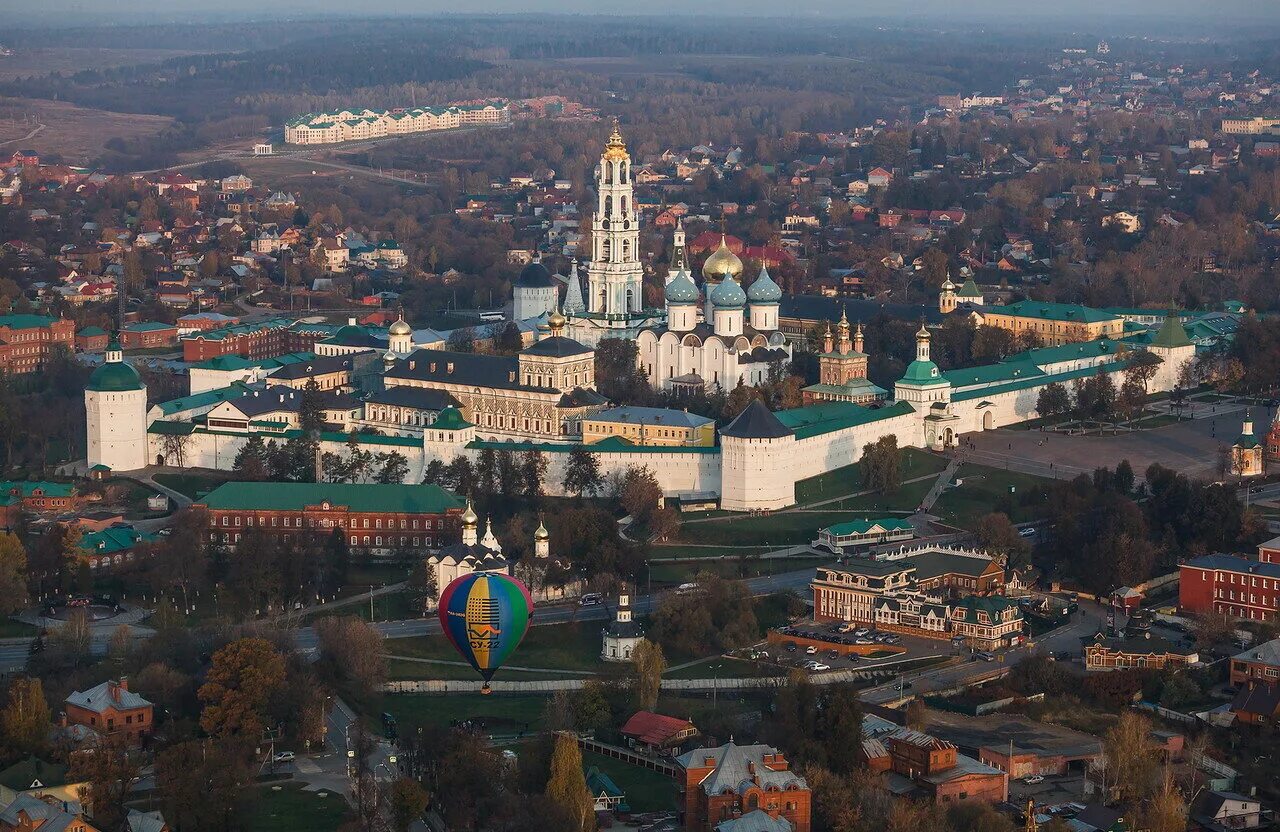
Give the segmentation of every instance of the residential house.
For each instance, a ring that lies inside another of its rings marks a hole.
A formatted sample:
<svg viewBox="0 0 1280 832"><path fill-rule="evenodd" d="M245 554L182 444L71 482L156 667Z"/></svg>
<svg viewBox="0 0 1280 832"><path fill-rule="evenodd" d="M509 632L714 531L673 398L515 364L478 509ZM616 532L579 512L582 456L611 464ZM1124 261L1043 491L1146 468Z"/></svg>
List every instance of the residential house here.
<svg viewBox="0 0 1280 832"><path fill-rule="evenodd" d="M88 690L74 692L65 700L64 707L65 724L85 727L100 735L118 735L131 745L141 745L154 729L153 704L141 696L129 690L127 678L118 680L108 680Z"/></svg>
<svg viewBox="0 0 1280 832"><path fill-rule="evenodd" d="M1274 639L1244 651L1232 657L1229 674L1230 685L1239 686L1257 683L1270 684L1280 684L1280 639Z"/></svg>
<svg viewBox="0 0 1280 832"><path fill-rule="evenodd" d="M1202 795L1191 808L1190 817L1195 829L1205 832L1227 832L1231 830L1246 830L1269 826L1273 818L1273 813L1265 809L1260 801L1254 797L1227 791L1211 791Z"/></svg>
<svg viewBox="0 0 1280 832"><path fill-rule="evenodd" d="M0 832L86 832L99 832L98 828L90 824L85 818L83 809L78 801L64 801L52 796L38 797L24 793L0 812Z"/></svg>
<svg viewBox="0 0 1280 832"><path fill-rule="evenodd" d="M23 794L39 798L47 795L63 801L74 801L79 799L79 789L86 784L82 781L72 782L67 778L68 766L49 762L35 756L29 756L0 771L0 806L8 806Z"/></svg>
<svg viewBox="0 0 1280 832"><path fill-rule="evenodd" d="M1229 707L1237 723L1262 728L1274 729L1280 719L1280 684L1253 684L1240 690Z"/></svg>

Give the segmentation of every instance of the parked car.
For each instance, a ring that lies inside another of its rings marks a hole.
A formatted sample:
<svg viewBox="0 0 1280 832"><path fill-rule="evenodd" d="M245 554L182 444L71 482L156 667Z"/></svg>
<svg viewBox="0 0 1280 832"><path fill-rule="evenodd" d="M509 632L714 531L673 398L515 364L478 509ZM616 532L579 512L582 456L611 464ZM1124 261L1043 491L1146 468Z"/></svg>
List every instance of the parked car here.
<svg viewBox="0 0 1280 832"><path fill-rule="evenodd" d="M579 606L585 607L601 605L604 601L600 593L585 593L579 599Z"/></svg>
<svg viewBox="0 0 1280 832"><path fill-rule="evenodd" d="M894 684L893 687L894 690L901 691L905 690L912 689L913 685L910 681L903 680Z"/></svg>
<svg viewBox="0 0 1280 832"><path fill-rule="evenodd" d="M796 643L792 642L784 642L784 649L788 652L796 652L797 648Z"/></svg>
<svg viewBox="0 0 1280 832"><path fill-rule="evenodd" d="M1023 778L1023 782L1026 784L1031 785L1037 784L1043 782L1045 778L1040 775L1034 775Z"/></svg>
<svg viewBox="0 0 1280 832"><path fill-rule="evenodd" d="M290 763L295 761L296 757L295 752L291 751L281 751L274 754L273 758L273 762L278 764L283 763Z"/></svg>
<svg viewBox="0 0 1280 832"><path fill-rule="evenodd" d="M805 653L808 655L814 655L818 653L818 649L815 645L810 645L805 648Z"/></svg>
<svg viewBox="0 0 1280 832"><path fill-rule="evenodd" d="M1037 534L1037 530L1033 527L1025 527L1018 530L1019 537L1028 538L1033 537Z"/></svg>
<svg viewBox="0 0 1280 832"><path fill-rule="evenodd" d="M813 662L809 669L812 671L825 671L831 669L830 665L818 662Z"/></svg>
<svg viewBox="0 0 1280 832"><path fill-rule="evenodd" d="M994 653L988 652L980 652L976 654L977 658L983 661L990 662L995 661L996 657Z"/></svg>

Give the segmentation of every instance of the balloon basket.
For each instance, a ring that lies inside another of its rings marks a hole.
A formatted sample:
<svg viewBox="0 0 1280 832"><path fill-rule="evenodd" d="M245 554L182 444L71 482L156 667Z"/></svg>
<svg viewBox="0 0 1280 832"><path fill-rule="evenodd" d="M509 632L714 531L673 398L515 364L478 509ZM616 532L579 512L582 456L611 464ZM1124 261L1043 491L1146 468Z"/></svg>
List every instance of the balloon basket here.
<svg viewBox="0 0 1280 832"><path fill-rule="evenodd" d="M489 695L492 693L492 689L488 683L484 683L480 691L481 695Z"/></svg>

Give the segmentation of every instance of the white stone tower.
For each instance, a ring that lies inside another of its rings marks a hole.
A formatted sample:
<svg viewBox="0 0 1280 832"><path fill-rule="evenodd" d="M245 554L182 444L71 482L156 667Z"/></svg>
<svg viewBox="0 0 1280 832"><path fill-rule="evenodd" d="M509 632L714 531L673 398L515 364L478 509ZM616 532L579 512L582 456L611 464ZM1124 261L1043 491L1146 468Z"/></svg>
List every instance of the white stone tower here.
<svg viewBox="0 0 1280 832"><path fill-rule="evenodd" d="M639 255L639 225L632 185L631 159L615 119L613 130L600 162L597 186L598 204L592 227L592 256L588 271L588 291L587 306L590 313L606 316L606 319L624 321L643 309L642 286L643 273Z"/></svg>
<svg viewBox="0 0 1280 832"><path fill-rule="evenodd" d="M682 218L678 218L673 235L672 254L671 263L665 281L669 284L679 272L688 270L687 257L685 247L685 233Z"/></svg>
<svg viewBox="0 0 1280 832"><path fill-rule="evenodd" d="M795 503L794 477L792 471L795 452L795 433L784 424L757 398L720 433L722 451L721 508L730 511L744 511L781 508Z"/></svg>
<svg viewBox="0 0 1280 832"><path fill-rule="evenodd" d="M941 373L937 365L930 359L930 335L923 323L916 335L916 359L908 366L904 375L895 385L894 399L898 401L906 401L916 405L929 404L936 402L950 402L950 383Z"/></svg>
<svg viewBox="0 0 1280 832"><path fill-rule="evenodd" d="M113 340L106 350L105 363L93 372L85 389L85 399L87 426L87 461L89 466L104 465L115 471L130 471L145 468L148 462L147 415L147 397L146 388L135 369L124 361L121 347Z"/></svg>

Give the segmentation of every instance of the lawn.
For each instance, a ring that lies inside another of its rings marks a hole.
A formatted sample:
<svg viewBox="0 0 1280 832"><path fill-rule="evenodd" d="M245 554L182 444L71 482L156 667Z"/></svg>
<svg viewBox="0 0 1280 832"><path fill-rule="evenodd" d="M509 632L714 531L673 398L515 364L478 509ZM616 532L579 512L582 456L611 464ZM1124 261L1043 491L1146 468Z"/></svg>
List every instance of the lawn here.
<svg viewBox="0 0 1280 832"><path fill-rule="evenodd" d="M651 550L653 560L667 560L675 558L686 558L693 559L708 558L737 557L741 555L753 555L771 551L771 547L754 546L732 547L719 546L673 545L653 544Z"/></svg>
<svg viewBox="0 0 1280 832"><path fill-rule="evenodd" d="M531 627L522 642L507 663L523 667L597 671L601 669L600 652L603 620L588 621ZM387 645L387 651L394 655L455 661L460 657L443 635L431 635L391 640Z"/></svg>
<svg viewBox="0 0 1280 832"><path fill-rule="evenodd" d="M394 715L402 727L406 725L424 725L449 726L465 720L478 721L484 729L494 733L518 733L528 726L531 731L540 728L544 709L550 697L544 694L512 694L496 693L485 695L477 694L456 694L445 696L410 694L396 694L383 697L383 708Z"/></svg>
<svg viewBox="0 0 1280 832"><path fill-rule="evenodd" d="M798 511L792 510L765 515L737 517L705 522L684 524L678 533L682 541L695 544L758 546L777 548L808 543L815 539L817 529L852 519L850 512L834 510Z"/></svg>
<svg viewBox="0 0 1280 832"><path fill-rule="evenodd" d="M477 672L468 665L426 663L391 659L387 661L388 679L392 681L454 680L469 681L477 681L481 678ZM513 670L502 667L493 678L497 681L534 681L573 678L564 674Z"/></svg>
<svg viewBox="0 0 1280 832"><path fill-rule="evenodd" d="M227 472L191 473L193 472L176 473L162 472L154 475L153 479L160 484L186 495L194 500L225 482L229 481L234 478L234 474Z"/></svg>
<svg viewBox="0 0 1280 832"><path fill-rule="evenodd" d="M854 463L796 483L796 500L800 506L850 494L863 488L859 463ZM947 465L946 459L918 449L908 448L900 452L902 479L909 479L930 474L940 473Z"/></svg>
<svg viewBox="0 0 1280 832"><path fill-rule="evenodd" d="M12 619L0 619L0 638L32 637L38 634L39 628L30 624Z"/></svg>
<svg viewBox="0 0 1280 832"><path fill-rule="evenodd" d="M395 621L423 617L420 609L415 605L408 592L394 592L375 596L373 607L375 621ZM329 609L314 607L304 612L304 616L312 620L325 617L354 616L366 621L370 620L370 607L366 596L364 603L354 604ZM366 589L363 593L357 592L352 595L368 594Z"/></svg>
<svg viewBox="0 0 1280 832"><path fill-rule="evenodd" d="M333 832L353 816L341 795L331 792L305 792L299 784L289 784L277 787L262 787L247 803L247 827L250 832Z"/></svg>
<svg viewBox="0 0 1280 832"><path fill-rule="evenodd" d="M756 577L813 568L817 566L833 562L834 556L825 557L794 557L747 561L744 568L736 561L692 562L673 564L655 564L652 568L652 580L657 583L677 584L693 580L698 573L705 571L725 577L738 578L743 577L742 572L745 567L746 577Z"/></svg>
<svg viewBox="0 0 1280 832"><path fill-rule="evenodd" d="M988 513L1012 506L1011 519L1015 522L1026 522L1043 517L1046 507L1044 495L1039 491L1053 481L1023 473L965 463L958 471L955 479L964 481L961 486L948 488L935 503L931 512L948 524L970 529L978 519ZM1011 486L1016 490L1012 493L1008 492Z"/></svg>
<svg viewBox="0 0 1280 832"><path fill-rule="evenodd" d="M633 812L644 812L670 810L675 806L676 790L675 781L665 775L591 752L583 752L584 771L594 766L609 776L625 793L627 803Z"/></svg>
<svg viewBox="0 0 1280 832"><path fill-rule="evenodd" d="M934 478L911 483L905 483L899 487L897 491L887 494L869 494L848 498L831 507L858 512L862 515L879 517L888 514L911 514L917 509L935 483Z"/></svg>
<svg viewBox="0 0 1280 832"><path fill-rule="evenodd" d="M718 656L708 658L683 668L664 674L664 678L675 679L707 679L752 678L770 676L780 676L786 672L783 668L735 658Z"/></svg>

